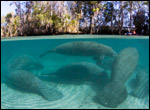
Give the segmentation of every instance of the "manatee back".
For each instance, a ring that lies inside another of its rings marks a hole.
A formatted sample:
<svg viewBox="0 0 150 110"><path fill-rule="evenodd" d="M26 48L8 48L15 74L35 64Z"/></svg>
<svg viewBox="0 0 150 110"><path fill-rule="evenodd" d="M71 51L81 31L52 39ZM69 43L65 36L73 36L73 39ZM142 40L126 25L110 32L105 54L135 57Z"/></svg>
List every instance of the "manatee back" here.
<svg viewBox="0 0 150 110"><path fill-rule="evenodd" d="M30 62L31 64L31 60L28 56L24 55L23 56L13 57L7 64L7 70L9 71L13 71L19 69L24 69Z"/></svg>
<svg viewBox="0 0 150 110"><path fill-rule="evenodd" d="M69 80L80 80L85 78L85 76L86 78L89 73L88 68L82 65L78 64L69 64L67 65L66 65L62 67L59 69L54 73L53 74L60 78L66 79Z"/></svg>
<svg viewBox="0 0 150 110"><path fill-rule="evenodd" d="M9 71L22 70L22 69L25 70L29 70L42 69L43 67L44 66L36 61L35 62L33 58L30 57L32 56L26 55L22 55L20 56L14 57L7 63L6 67L7 71Z"/></svg>
<svg viewBox="0 0 150 110"><path fill-rule="evenodd" d="M27 71L23 70L16 70L18 71L11 72L8 76L7 82L8 80L10 84L11 83L15 86L22 89L32 92L36 93L42 96L43 96L43 98L49 101L52 101L60 99L63 97L63 94L59 91L51 87L51 88L49 87L42 81L37 77L35 76L31 73Z"/></svg>
<svg viewBox="0 0 150 110"><path fill-rule="evenodd" d="M63 44L58 46L51 50L54 52L68 55L81 56L100 56L102 54L110 56L114 56L112 55L116 54L112 48L106 45L95 42L87 41L77 41L73 42L65 43Z"/></svg>
<svg viewBox="0 0 150 110"><path fill-rule="evenodd" d="M54 52L59 53L67 55L82 56L92 56L93 54L97 54L95 50L94 48L93 50L93 42L81 41L77 41L73 42L65 43L54 48L53 51L56 51ZM91 49L92 46L92 51Z"/></svg>
<svg viewBox="0 0 150 110"><path fill-rule="evenodd" d="M82 61L84 62L77 62L73 64L80 65L86 67L90 75L91 74L99 75L105 70L103 69L99 66L94 63L88 62Z"/></svg>
<svg viewBox="0 0 150 110"><path fill-rule="evenodd" d="M42 81L37 77L31 73L27 71L23 70L15 70L17 71L13 71L9 73L8 72L7 79L8 83L12 83L14 86L24 89L32 91L36 91L36 93L39 89L41 83L42 85Z"/></svg>
<svg viewBox="0 0 150 110"><path fill-rule="evenodd" d="M93 74L97 75L102 74L100 73L104 71L104 69L103 69L97 65L93 63L87 62L73 62L75 63L68 64L64 66L58 70L57 70L56 74L62 75L63 78L63 75L71 76L69 75L73 76L72 75L81 77L85 77L89 75L90 74L91 74L95 75Z"/></svg>
<svg viewBox="0 0 150 110"><path fill-rule="evenodd" d="M112 81L116 81L125 83L126 81L130 76L133 72L136 67L136 66L138 62L139 57L138 52L136 49L137 48L132 48L128 47L130 48L126 48L121 51L118 55L113 62L112 66L112 70L111 79Z"/></svg>

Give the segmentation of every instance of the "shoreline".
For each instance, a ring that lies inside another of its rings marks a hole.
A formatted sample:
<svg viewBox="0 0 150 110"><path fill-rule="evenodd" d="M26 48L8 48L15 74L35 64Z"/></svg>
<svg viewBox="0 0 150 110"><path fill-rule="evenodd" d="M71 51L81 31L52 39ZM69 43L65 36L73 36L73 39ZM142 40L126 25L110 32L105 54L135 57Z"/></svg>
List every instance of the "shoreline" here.
<svg viewBox="0 0 150 110"><path fill-rule="evenodd" d="M138 35L134 36L120 35L85 35L87 34L83 35L70 35L66 34L68 35L54 35L40 36L25 36L11 37L1 37L1 41L7 41L22 40L34 40L49 39L84 39L89 38L87 39L100 38L112 38L117 39L115 38L122 39L149 39L149 36L136 36Z"/></svg>

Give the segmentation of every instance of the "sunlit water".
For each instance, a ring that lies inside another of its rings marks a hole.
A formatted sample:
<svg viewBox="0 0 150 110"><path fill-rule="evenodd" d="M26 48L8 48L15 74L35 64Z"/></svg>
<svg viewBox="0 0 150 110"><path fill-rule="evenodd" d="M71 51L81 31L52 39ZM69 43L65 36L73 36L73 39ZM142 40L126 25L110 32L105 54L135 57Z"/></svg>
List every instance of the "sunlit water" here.
<svg viewBox="0 0 150 110"><path fill-rule="evenodd" d="M76 36L79 38L73 38L69 39L64 36L59 39L58 35L56 40L55 38L51 39L45 38L41 36L36 39L31 39L27 37L23 37L18 40L16 38L9 40L1 40L1 75L6 74L4 70L6 68L8 62L15 57L25 55L29 56L35 61L43 65L43 68L41 69L32 70L31 72L35 75L39 77L41 74L50 73L54 71L67 64L75 62L83 62L81 61L95 63L91 57L69 56L55 53L51 53L42 58L39 58L39 55L61 44L74 41L92 41L110 46L118 53L125 48L132 47L137 48L139 55L139 59L138 63L137 68L127 82L126 85L128 93L133 90L127 83L134 78L137 71L142 69L144 71L149 75L149 39L133 38L128 39L122 38L108 38L89 38L85 36ZM33 108L76 108L80 109L81 108L101 109L110 108L97 103L93 99L97 93L95 87L99 87L90 83L82 83L78 84L74 83L58 83L54 81L49 81L49 79L44 80L41 78L47 87L52 87L63 93L63 97L59 100L51 101L46 100L38 94L25 92L26 91L21 91L10 87L3 81L3 77L1 77L1 108L6 109L15 109L15 108L19 109L24 108L22 109ZM140 109L149 108L149 95L143 98L138 98L128 94L127 99L123 103L119 104L117 108L131 109L133 108ZM110 73L111 75L111 70L105 70L110 77ZM149 87L148 90L149 92Z"/></svg>

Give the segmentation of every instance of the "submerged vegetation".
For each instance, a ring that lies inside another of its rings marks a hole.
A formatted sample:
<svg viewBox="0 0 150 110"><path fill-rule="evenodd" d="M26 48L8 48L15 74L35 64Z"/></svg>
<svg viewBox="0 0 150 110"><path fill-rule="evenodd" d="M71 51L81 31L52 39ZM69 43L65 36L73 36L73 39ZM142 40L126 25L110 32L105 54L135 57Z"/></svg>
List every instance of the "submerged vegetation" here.
<svg viewBox="0 0 150 110"><path fill-rule="evenodd" d="M78 33L93 34L119 34L121 35L130 30L136 29L137 34L144 35L149 35L149 1L113 1L107 2L109 1L26 1L22 2L18 1L14 1L9 5L14 5L16 6L15 13L9 13L5 16L1 16L1 37L14 36L21 36L40 35L63 34L69 33L73 33L80 34Z"/></svg>

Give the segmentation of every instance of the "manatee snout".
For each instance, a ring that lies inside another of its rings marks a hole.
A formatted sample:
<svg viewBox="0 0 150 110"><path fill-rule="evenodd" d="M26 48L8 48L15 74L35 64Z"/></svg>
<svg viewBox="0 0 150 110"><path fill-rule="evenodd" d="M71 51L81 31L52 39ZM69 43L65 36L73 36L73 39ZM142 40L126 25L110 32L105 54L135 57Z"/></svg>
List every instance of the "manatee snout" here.
<svg viewBox="0 0 150 110"><path fill-rule="evenodd" d="M113 108L115 108L119 105L115 104L115 102L109 101L108 100L110 99L106 99L104 98L106 97L102 96L101 95L101 99L105 99L104 100L98 100L100 104L106 107ZM99 97L100 97L100 96L99 96Z"/></svg>
<svg viewBox="0 0 150 110"><path fill-rule="evenodd" d="M115 108L120 104L126 100L127 96L127 91L125 86L121 83L113 82L108 83L106 86L105 86L103 90L101 90L98 94L98 103L99 103L104 106L112 108Z"/></svg>

